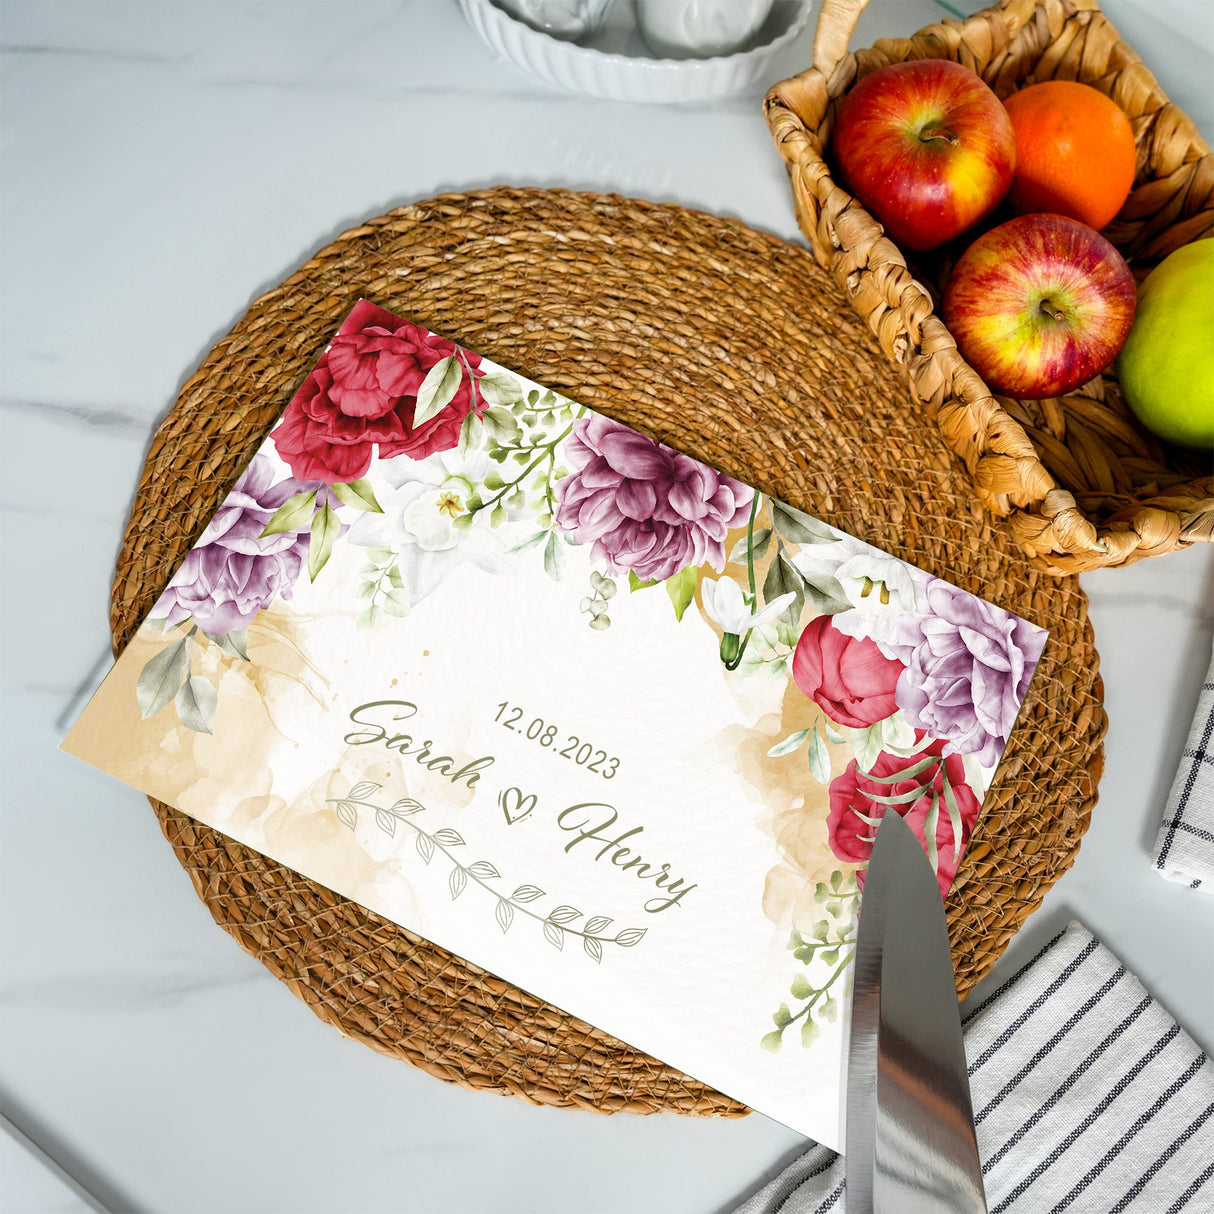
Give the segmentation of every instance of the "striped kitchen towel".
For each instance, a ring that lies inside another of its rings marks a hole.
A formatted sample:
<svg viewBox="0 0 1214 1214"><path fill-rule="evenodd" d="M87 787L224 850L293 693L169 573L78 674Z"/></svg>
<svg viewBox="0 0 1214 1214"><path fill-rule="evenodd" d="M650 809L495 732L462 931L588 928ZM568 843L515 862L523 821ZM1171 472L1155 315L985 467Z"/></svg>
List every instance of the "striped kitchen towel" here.
<svg viewBox="0 0 1214 1214"><path fill-rule="evenodd" d="M965 1016L965 1038L977 1135L990 1213L1157 1214L1214 1210L1214 1064L1124 966L1080 924L1074 922L1013 977ZM844 1160L817 1145L737 1209L734 1214L844 1214Z"/></svg>
<svg viewBox="0 0 1214 1214"><path fill-rule="evenodd" d="M1196 713L1178 771L1170 793L1155 848L1153 863L1165 878L1198 888L1204 884L1207 892L1214 892L1214 662L1213 658L1200 695Z"/></svg>

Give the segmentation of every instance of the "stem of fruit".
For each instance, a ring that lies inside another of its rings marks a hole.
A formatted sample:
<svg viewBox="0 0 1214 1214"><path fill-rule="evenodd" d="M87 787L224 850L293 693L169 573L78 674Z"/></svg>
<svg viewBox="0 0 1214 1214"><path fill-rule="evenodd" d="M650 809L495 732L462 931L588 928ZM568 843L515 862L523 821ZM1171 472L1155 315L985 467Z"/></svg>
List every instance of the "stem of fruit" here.
<svg viewBox="0 0 1214 1214"><path fill-rule="evenodd" d="M1066 319L1065 314L1059 310L1048 298L1040 302L1039 307L1041 312L1055 320L1060 322Z"/></svg>
<svg viewBox="0 0 1214 1214"><path fill-rule="evenodd" d="M925 143L940 140L954 145L959 142L957 135L946 127L930 126L919 132L919 140Z"/></svg>

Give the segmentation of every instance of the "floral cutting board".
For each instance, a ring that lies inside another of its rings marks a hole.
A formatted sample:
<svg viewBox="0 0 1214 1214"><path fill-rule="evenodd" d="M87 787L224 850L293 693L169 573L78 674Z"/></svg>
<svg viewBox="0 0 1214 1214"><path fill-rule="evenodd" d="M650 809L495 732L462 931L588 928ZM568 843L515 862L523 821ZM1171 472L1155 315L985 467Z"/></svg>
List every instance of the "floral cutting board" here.
<svg viewBox="0 0 1214 1214"><path fill-rule="evenodd" d="M71 753L824 1143L839 1146L850 975L865 866L879 819L892 809L913 826L946 894L1046 639L1042 630L365 301L353 309L65 741Z"/></svg>

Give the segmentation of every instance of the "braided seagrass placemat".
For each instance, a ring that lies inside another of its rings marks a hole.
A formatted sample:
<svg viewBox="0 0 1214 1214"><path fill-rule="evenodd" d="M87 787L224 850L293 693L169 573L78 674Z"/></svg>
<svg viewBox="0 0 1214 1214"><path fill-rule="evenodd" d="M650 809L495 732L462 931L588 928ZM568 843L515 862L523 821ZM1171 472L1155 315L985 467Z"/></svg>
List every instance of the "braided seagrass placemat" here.
<svg viewBox="0 0 1214 1214"><path fill-rule="evenodd" d="M118 563L111 610L116 651L130 637L346 312L362 296L642 430L1050 629L1051 638L948 901L959 989L977 982L1074 856L1095 800L1106 721L1092 633L1079 584L1032 571L1002 528L985 517L931 418L915 405L868 331L809 253L725 219L611 196L496 188L404 207L346 232L253 306L189 380L152 441ZM545 1103L615 1111L739 1115L745 1107L160 803L152 802L165 833L215 920L321 1017L345 1034L449 1081Z"/></svg>

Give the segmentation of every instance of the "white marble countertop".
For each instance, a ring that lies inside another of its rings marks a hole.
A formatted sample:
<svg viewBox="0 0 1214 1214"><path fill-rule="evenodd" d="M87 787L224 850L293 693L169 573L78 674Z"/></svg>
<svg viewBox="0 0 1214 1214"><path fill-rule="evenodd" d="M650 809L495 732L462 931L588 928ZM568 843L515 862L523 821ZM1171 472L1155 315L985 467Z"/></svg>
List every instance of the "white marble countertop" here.
<svg viewBox="0 0 1214 1214"><path fill-rule="evenodd" d="M108 587L125 517L150 435L189 372L250 303L340 231L367 216L444 191L510 183L611 190L713 210L796 239L791 200L754 97L686 108L644 109L555 95L489 56L450 2L256 0L180 3L4 3L2 21L3 511L2 1085L6 1116L114 1208L147 1211L710 1211L724 1207L801 1147L798 1135L758 1115L737 1121L610 1117L541 1108L452 1087L340 1038L214 926L164 841L143 797L55 751L79 688L107 645ZM1208 1050L1214 1045L1214 898L1160 880L1146 857L1211 649L1214 551L1204 549L1086 578L1111 720L1101 798L1077 862L1018 936L1001 969L1077 915L1110 944ZM1212 135L1208 85L1214 36L1207 0L1107 0L1106 10L1174 96ZM16 1214L87 1208L11 1139L0 1139L0 1205ZM933 0L875 0L856 38L910 32L942 14ZM785 67L809 55L803 42Z"/></svg>

